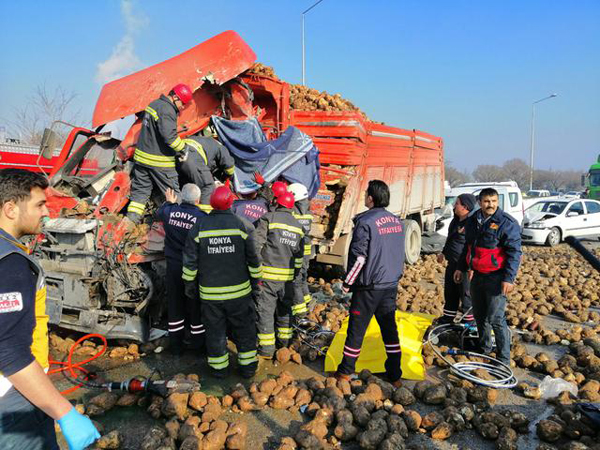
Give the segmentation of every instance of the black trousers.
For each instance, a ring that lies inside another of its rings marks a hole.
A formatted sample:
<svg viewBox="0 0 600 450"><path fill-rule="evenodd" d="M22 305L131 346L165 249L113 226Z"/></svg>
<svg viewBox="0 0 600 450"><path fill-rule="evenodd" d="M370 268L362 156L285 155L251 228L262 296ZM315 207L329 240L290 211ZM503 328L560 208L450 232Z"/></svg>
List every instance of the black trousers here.
<svg viewBox="0 0 600 450"><path fill-rule="evenodd" d="M350 309L348 329L344 348L342 361L338 367L337 372L344 374L354 374L355 366L360 353L365 333L373 315L374 315L380 327L387 355L385 366L387 375L390 382L394 382L401 378L401 350L395 317L396 307L397 287L392 289L355 291L352 297Z"/></svg>
<svg viewBox="0 0 600 450"><path fill-rule="evenodd" d="M182 262L172 258L167 258L166 289L168 304L168 328L171 344L175 350L179 349L183 350L183 342L185 335L186 328L187 326L192 339L191 345L195 348L202 346L205 338L205 328L201 320L201 303L199 299L188 299L185 294L184 280L182 278Z"/></svg>
<svg viewBox="0 0 600 450"><path fill-rule="evenodd" d="M255 373L258 362L256 347L256 341L257 337L255 311L252 296L246 296L238 299L220 301L202 300L202 320L206 329L206 346L209 366L216 371L226 370L229 365L229 356L227 348L227 329L231 330L233 343L237 346L238 356L238 367L246 376Z"/></svg>
<svg viewBox="0 0 600 450"><path fill-rule="evenodd" d="M177 169L179 173L179 180L182 187L184 184L191 183L195 184L201 189L201 204L210 204L210 197L215 189L215 184L214 179L210 170L196 150L192 148L189 152L186 161L181 163L177 161Z"/></svg>
<svg viewBox="0 0 600 450"><path fill-rule="evenodd" d="M287 346L290 339L292 338L293 332L291 325L291 313L293 294L293 282L274 281L262 280L259 294L257 300L256 310L258 317L257 323L258 335L259 353L264 356L273 356L276 346L280 347ZM275 334L275 324L277 328L277 337Z"/></svg>
<svg viewBox="0 0 600 450"><path fill-rule="evenodd" d="M175 168L154 168L148 167L135 163L131 175L131 189L129 197L130 201L127 212L127 217L134 222L138 223L144 215L144 210L147 202L150 198L154 187L156 187L163 195L169 187L179 194L179 184L177 172Z"/></svg>
<svg viewBox="0 0 600 450"><path fill-rule="evenodd" d="M462 283L458 284L454 282L453 275L457 268L456 264L449 261L445 271L444 284L444 296L445 302L444 307L443 316L454 319L460 307L463 314L465 314L472 306L470 290L470 282L467 271L463 273L463 279ZM473 313L472 311L465 316L465 320L474 320Z"/></svg>

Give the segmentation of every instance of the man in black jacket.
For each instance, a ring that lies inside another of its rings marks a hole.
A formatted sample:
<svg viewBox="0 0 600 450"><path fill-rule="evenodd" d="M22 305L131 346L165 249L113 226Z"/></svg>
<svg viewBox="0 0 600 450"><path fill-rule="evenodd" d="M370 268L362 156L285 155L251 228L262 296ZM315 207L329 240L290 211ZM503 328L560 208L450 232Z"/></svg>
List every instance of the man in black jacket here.
<svg viewBox="0 0 600 450"><path fill-rule="evenodd" d="M369 210L354 217L354 230L349 252L347 273L344 282L344 290L353 292L350 308L347 336L343 352L343 358L335 375L338 379L349 379L355 371L355 365L360 353L366 330L374 314L380 327L387 355L385 366L389 381L398 385L402 374L401 367L401 350L395 318L397 290L397 286L404 269L405 249L405 235L403 223L400 219L385 209L389 204L390 194L388 186L382 180L371 180L365 194L365 205Z"/></svg>
<svg viewBox="0 0 600 450"><path fill-rule="evenodd" d="M454 322L460 304L461 305L463 316L463 321L470 322L474 320L471 308L471 302L469 288L470 279L465 273L461 283L455 283L453 277L457 267L458 261L465 245L465 227L466 221L476 204L476 199L474 195L469 193L465 193L458 196L454 206L454 217L450 223L446 242L442 252L438 256L438 262L442 263L445 258L448 262L445 273L444 282L444 294L445 302L442 317L438 320L438 324L444 324Z"/></svg>
<svg viewBox="0 0 600 450"><path fill-rule="evenodd" d="M180 112L192 99L192 92L188 85L178 84L166 96L162 95L147 106L145 110L142 126L133 158L134 164L131 174L131 186L130 201L127 211L127 218L135 223L139 223L143 217L146 203L150 197L154 187L158 188L163 195L169 187L179 194L179 183L175 163L176 154L179 158L184 159L187 152L186 145L177 133L177 118Z"/></svg>
<svg viewBox="0 0 600 450"><path fill-rule="evenodd" d="M233 214L230 209L234 196L227 186L221 186L214 191L210 203L213 209L209 215L197 222L188 235L183 257L183 272L182 277L186 283L186 294L191 298L198 297L202 304L201 313L206 332L206 344L209 366L216 377L226 376L229 363L226 332L228 328L232 331L233 339L238 351L238 367L242 377L250 377L254 375L258 363L256 347L256 329L255 312L252 295L262 274L262 270L254 241L254 227L248 222Z"/></svg>

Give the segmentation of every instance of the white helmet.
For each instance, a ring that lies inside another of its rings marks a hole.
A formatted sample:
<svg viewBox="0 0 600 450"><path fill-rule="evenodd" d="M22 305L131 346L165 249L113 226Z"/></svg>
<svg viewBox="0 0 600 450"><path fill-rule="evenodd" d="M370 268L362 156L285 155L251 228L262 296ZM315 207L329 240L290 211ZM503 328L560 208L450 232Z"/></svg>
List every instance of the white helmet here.
<svg viewBox="0 0 600 450"><path fill-rule="evenodd" d="M308 198L308 193L307 189L303 184L299 183L294 183L288 186L288 191L292 193L294 196L295 201L299 201Z"/></svg>

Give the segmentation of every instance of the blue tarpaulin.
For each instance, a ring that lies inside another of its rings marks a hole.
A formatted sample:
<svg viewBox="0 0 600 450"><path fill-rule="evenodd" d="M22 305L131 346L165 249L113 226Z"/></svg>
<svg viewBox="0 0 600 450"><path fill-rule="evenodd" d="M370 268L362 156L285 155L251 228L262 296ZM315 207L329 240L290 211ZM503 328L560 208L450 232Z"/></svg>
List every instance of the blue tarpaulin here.
<svg viewBox="0 0 600 450"><path fill-rule="evenodd" d="M318 150L310 137L295 127L288 127L280 137L268 142L259 123L255 118L244 121L232 121L213 115L212 121L222 142L228 149L235 160L235 191L242 193L247 193L257 190L260 186L254 181L254 173L259 172L268 183L277 180L280 176L292 183L297 182L306 185L310 198L316 196L320 183Z"/></svg>

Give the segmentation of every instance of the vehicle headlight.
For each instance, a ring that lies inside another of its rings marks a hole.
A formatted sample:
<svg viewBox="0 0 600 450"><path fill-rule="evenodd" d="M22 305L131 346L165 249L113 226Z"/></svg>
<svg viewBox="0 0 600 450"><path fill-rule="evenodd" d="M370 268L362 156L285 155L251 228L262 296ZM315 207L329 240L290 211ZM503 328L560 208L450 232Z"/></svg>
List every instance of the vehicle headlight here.
<svg viewBox="0 0 600 450"><path fill-rule="evenodd" d="M528 224L527 228L538 229L542 229L546 228L546 224L544 222L540 222L539 221L535 222L532 222Z"/></svg>

